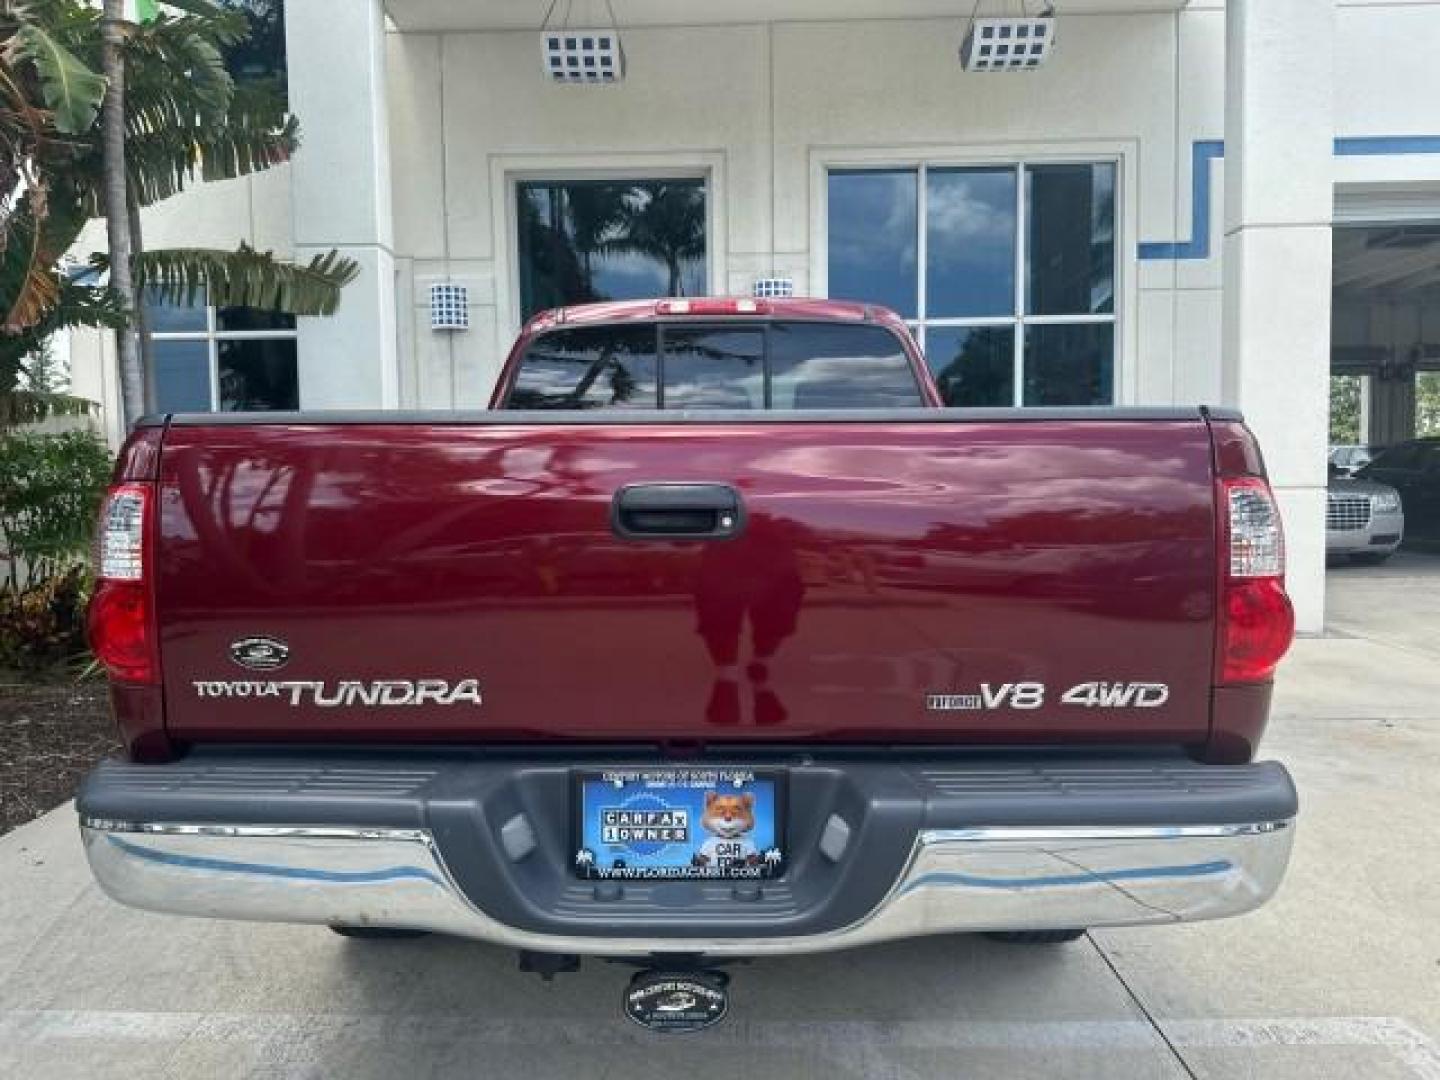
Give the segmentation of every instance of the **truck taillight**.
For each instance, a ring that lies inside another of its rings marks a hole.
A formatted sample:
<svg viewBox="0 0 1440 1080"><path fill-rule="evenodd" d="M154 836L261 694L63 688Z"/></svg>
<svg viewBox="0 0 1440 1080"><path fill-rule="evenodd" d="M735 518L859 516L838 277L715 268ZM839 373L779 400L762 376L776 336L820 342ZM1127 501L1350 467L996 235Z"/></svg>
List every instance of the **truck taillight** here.
<svg viewBox="0 0 1440 1080"><path fill-rule="evenodd" d="M1268 680L1293 639L1295 615L1284 589L1284 540L1279 512L1267 482L1257 476L1222 479L1220 489L1225 537L1225 573L1220 615L1220 682L1225 684L1257 682Z"/></svg>
<svg viewBox="0 0 1440 1080"><path fill-rule="evenodd" d="M147 552L153 496L151 489L144 484L122 483L111 488L102 505L96 542L96 587L89 606L87 623L90 645L112 679L131 684L158 684L159 668L154 632Z"/></svg>

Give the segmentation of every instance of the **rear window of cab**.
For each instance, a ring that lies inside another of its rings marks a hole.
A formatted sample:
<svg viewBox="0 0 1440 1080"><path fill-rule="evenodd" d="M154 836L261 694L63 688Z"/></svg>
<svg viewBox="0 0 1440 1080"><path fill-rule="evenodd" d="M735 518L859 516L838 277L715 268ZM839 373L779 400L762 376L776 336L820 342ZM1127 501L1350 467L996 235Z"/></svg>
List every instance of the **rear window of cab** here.
<svg viewBox="0 0 1440 1080"><path fill-rule="evenodd" d="M502 407L508 409L715 409L732 410L893 408L922 407L925 402L900 338L882 326L818 322L778 321L722 324L631 323L556 329L537 337L526 350Z"/></svg>

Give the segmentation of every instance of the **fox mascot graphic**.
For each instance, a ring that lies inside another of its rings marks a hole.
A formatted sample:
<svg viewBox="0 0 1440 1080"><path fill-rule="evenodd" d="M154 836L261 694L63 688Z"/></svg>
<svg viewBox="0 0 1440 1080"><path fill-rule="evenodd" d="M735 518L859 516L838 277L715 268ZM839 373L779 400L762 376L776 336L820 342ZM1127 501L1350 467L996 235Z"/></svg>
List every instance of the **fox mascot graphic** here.
<svg viewBox="0 0 1440 1080"><path fill-rule="evenodd" d="M750 835L755 826L753 793L727 794L711 791L706 793L701 824L709 835L691 862L698 866L714 865L723 868L747 865L757 865L760 861L759 853Z"/></svg>

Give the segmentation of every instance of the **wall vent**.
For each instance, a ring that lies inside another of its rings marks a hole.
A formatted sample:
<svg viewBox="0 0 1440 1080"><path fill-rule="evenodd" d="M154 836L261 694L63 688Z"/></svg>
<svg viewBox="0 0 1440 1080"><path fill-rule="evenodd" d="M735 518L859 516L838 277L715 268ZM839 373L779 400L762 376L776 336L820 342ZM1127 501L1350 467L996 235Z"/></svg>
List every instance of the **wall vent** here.
<svg viewBox="0 0 1440 1080"><path fill-rule="evenodd" d="M795 295L794 279L786 277L761 277L754 280L753 293L754 298L769 299L790 298Z"/></svg>
<svg viewBox="0 0 1440 1080"><path fill-rule="evenodd" d="M432 330L469 330L468 289L465 285L450 283L431 284L429 291L430 305L430 324Z"/></svg>

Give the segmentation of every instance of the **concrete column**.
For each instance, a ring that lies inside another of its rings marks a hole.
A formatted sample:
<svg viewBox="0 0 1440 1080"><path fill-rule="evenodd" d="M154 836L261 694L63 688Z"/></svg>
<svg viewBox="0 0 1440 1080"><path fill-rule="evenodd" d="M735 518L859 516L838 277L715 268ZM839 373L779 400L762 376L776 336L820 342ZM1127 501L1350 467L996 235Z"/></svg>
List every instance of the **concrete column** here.
<svg viewBox="0 0 1440 1080"><path fill-rule="evenodd" d="M383 0L291 0L285 5L290 108L300 121L302 144L291 169L293 233L297 261L334 248L360 262L361 276L345 289L339 312L327 319L299 320L299 393L304 409L396 407L399 398L395 277L386 94Z"/></svg>
<svg viewBox="0 0 1440 1080"><path fill-rule="evenodd" d="M1226 10L1225 230L1224 236L1222 397L1241 408L1261 441L1286 528L1289 586L1301 632L1320 633L1324 614L1324 520L1328 399L1334 127L1332 111L1334 14L1332 0L1229 0Z"/></svg>

